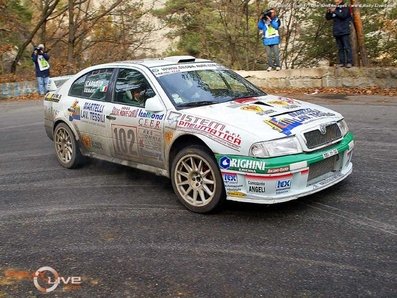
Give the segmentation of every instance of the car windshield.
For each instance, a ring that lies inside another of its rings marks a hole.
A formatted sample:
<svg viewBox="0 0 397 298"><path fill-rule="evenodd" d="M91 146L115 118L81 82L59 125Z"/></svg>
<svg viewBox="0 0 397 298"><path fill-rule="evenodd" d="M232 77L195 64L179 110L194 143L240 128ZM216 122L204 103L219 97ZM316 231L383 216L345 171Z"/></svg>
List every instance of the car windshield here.
<svg viewBox="0 0 397 298"><path fill-rule="evenodd" d="M257 88L246 80L230 70L222 69L205 69L183 72L179 72L158 76L158 79L169 97L172 101L176 108L184 108L200 106L220 103L230 101L241 98L264 96L267 94Z"/></svg>

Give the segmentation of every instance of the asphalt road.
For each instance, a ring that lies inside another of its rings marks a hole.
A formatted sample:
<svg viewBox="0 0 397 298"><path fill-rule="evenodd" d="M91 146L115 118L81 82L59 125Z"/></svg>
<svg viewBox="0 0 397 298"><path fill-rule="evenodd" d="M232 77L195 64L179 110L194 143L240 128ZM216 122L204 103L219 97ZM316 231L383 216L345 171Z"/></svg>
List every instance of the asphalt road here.
<svg viewBox="0 0 397 298"><path fill-rule="evenodd" d="M222 212L211 215L200 215L189 212L177 202L169 180L137 170L104 162L93 161L78 170L67 170L58 165L51 141L46 137L43 126L42 102L0 102L0 297L27 297L40 295L32 281L32 274L42 266L51 266L69 283L61 285L46 297L153 297L219 297L320 296L329 297L364 296L397 297L397 176L395 171L397 164L397 99L378 100L373 104L367 99L334 97L327 101L321 100L325 105L343 113L357 138L354 156L354 172L347 180L325 191L288 203L272 206L228 203ZM82 277L81 286L70 285L70 276Z"/></svg>

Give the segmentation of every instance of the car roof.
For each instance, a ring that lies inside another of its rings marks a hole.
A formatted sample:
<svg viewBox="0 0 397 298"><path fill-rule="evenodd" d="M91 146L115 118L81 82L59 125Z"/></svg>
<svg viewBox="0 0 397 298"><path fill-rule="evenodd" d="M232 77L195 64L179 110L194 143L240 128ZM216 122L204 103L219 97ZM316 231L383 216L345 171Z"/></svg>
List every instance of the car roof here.
<svg viewBox="0 0 397 298"><path fill-rule="evenodd" d="M152 58L137 60L120 61L109 63L104 64L96 65L96 67L117 67L124 66L122 67L137 65L141 65L145 66L149 68L155 67L159 67L173 65L185 63L193 63L212 62L211 60L196 58L192 56L169 56L171 57L159 58Z"/></svg>

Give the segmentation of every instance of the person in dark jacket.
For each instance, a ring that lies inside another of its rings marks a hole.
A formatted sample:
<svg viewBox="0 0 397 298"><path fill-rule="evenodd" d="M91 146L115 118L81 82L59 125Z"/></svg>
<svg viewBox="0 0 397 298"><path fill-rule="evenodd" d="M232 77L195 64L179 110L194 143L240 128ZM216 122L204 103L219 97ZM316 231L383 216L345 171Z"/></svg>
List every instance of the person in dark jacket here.
<svg viewBox="0 0 397 298"><path fill-rule="evenodd" d="M39 44L34 50L31 57L35 65L35 70L38 86L38 90L40 95L43 95L47 93L47 87L49 79L50 74L49 70L50 66L48 62L50 58L47 52L45 52L45 49L43 44Z"/></svg>
<svg viewBox="0 0 397 298"><path fill-rule="evenodd" d="M267 72L275 68L278 72L281 68L280 61L279 55L280 56L279 46L280 42L279 28L281 24L281 20L277 17L275 9L271 8L264 12L261 16L258 22L258 28L262 34L263 43L265 47L267 55L268 61L268 65Z"/></svg>
<svg viewBox="0 0 397 298"><path fill-rule="evenodd" d="M350 40L350 25L352 17L351 16L350 8L345 4L343 0L335 0L335 7L328 8L326 15L326 20L333 20L333 34L336 40L337 46L338 46L339 66L348 68L352 67L352 50Z"/></svg>

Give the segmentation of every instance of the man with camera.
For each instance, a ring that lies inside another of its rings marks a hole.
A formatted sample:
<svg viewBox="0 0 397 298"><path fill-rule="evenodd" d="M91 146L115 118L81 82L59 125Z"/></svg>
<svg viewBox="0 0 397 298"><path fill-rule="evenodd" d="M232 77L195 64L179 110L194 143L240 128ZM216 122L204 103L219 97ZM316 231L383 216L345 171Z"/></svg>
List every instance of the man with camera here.
<svg viewBox="0 0 397 298"><path fill-rule="evenodd" d="M350 40L350 26L352 17L351 15L350 8L345 4L343 0L334 0L335 6L329 7L326 13L326 20L333 20L333 34L335 38L338 48L339 64L336 66L349 68L352 67L352 50Z"/></svg>
<svg viewBox="0 0 397 298"><path fill-rule="evenodd" d="M47 93L47 87L49 79L50 74L49 71L50 66L48 62L50 58L47 52L45 52L45 49L43 44L39 44L34 50L31 57L35 65L35 70L38 86L38 90L40 95L43 95Z"/></svg>
<svg viewBox="0 0 397 298"><path fill-rule="evenodd" d="M279 54L279 50L280 38L278 30L281 24L281 22L276 14L275 9L271 8L263 12L258 23L258 28L262 35L262 39L266 50L268 61L268 66L267 71L270 71L275 68L278 72L281 68Z"/></svg>

